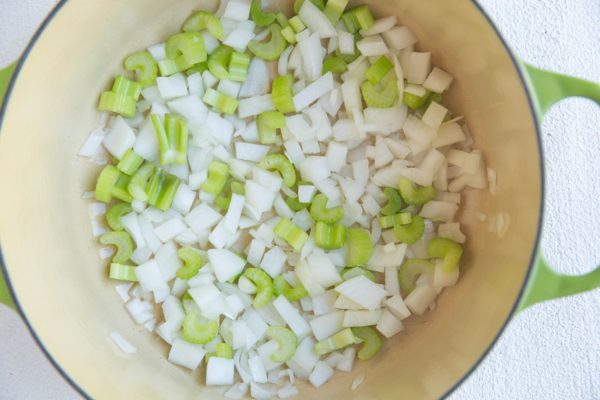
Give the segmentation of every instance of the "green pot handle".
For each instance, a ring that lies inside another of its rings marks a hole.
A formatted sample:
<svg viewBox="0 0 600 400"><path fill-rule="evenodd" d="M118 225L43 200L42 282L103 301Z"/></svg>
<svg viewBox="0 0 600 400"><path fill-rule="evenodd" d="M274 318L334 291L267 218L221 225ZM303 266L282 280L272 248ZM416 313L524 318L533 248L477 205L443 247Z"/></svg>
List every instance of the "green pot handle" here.
<svg viewBox="0 0 600 400"><path fill-rule="evenodd" d="M559 274L549 266L540 250L535 261L532 272L523 296L518 307L518 312L527 307L540 302L580 293L600 287L600 267L584 275L574 276ZM533 96L537 112L540 120L552 106L561 100L570 97L584 97L592 100L600 105L600 85L592 82L547 71L523 63L522 67L528 80L528 85Z"/></svg>
<svg viewBox="0 0 600 400"><path fill-rule="evenodd" d="M3 103L4 97L12 76L16 67L16 63L15 63L5 68L0 70L0 109ZM6 283L1 268L0 270L0 303L8 306L15 309L15 305L12 297Z"/></svg>

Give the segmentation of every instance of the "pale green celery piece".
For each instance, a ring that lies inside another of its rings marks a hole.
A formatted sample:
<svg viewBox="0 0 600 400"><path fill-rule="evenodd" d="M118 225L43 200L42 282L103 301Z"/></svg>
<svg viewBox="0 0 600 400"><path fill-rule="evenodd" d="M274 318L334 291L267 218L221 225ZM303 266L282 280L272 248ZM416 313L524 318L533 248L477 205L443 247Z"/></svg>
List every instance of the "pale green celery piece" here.
<svg viewBox="0 0 600 400"><path fill-rule="evenodd" d="M137 277L135 273L135 267L130 265L126 265L115 263L111 263L109 273L109 278L115 280L134 282L138 281Z"/></svg>
<svg viewBox="0 0 600 400"><path fill-rule="evenodd" d="M298 13L304 2L304 0L295 0L293 5L294 13ZM325 6L325 0L311 0L312 3L317 6L320 10L324 10Z"/></svg>
<svg viewBox="0 0 600 400"><path fill-rule="evenodd" d="M287 46L287 43L281 32L281 26L274 24L270 26L271 36L269 42L260 42L256 40L249 41L248 48L254 55L260 58L269 61L277 60L283 52Z"/></svg>
<svg viewBox="0 0 600 400"><path fill-rule="evenodd" d="M303 31L303 30L307 28L300 18L296 15L289 20L289 24L296 33Z"/></svg>
<svg viewBox="0 0 600 400"><path fill-rule="evenodd" d="M412 93L405 91L403 95L403 101L407 106L413 110L418 110L424 107L430 98L432 94L428 89L425 94L421 96L418 96Z"/></svg>
<svg viewBox="0 0 600 400"><path fill-rule="evenodd" d="M229 173L229 166L226 164L218 161L214 161L209 164L208 169L208 177L202 185L202 189L207 192L211 194L216 195L220 194L226 186Z"/></svg>
<svg viewBox="0 0 600 400"><path fill-rule="evenodd" d="M361 91L366 104L370 107L377 108L389 108L395 105L398 98L398 86L395 78L386 79L375 85L367 80L361 84Z"/></svg>
<svg viewBox="0 0 600 400"><path fill-rule="evenodd" d="M138 169L138 170L132 177L127 188L129 192L133 198L139 201L147 201L148 197L146 193L146 189L148 185L149 181L153 175L155 171L155 166L151 163L147 162Z"/></svg>
<svg viewBox="0 0 600 400"><path fill-rule="evenodd" d="M272 279L263 270L255 268L248 268L244 271L243 276L252 282L258 289L253 301L253 306L256 308L260 308L266 306L276 296Z"/></svg>
<svg viewBox="0 0 600 400"><path fill-rule="evenodd" d="M122 264L126 263L130 258L133 252L134 245L132 240L130 236L127 232L123 231L116 232L112 231L106 233L100 237L100 242L105 245L111 245L116 247L116 252L112 259L112 263Z"/></svg>
<svg viewBox="0 0 600 400"><path fill-rule="evenodd" d="M368 5L361 5L348 10L348 11L352 16L355 24L359 29L366 30L370 29L374 23L374 18Z"/></svg>
<svg viewBox="0 0 600 400"><path fill-rule="evenodd" d="M277 130L282 128L286 126L285 116L279 111L267 111L260 114L257 118L257 125L259 133L259 142L262 144L273 144L277 142L276 138Z"/></svg>
<svg viewBox="0 0 600 400"><path fill-rule="evenodd" d="M410 224L400 225L394 225L394 233L396 237L400 242L408 244L412 244L418 241L422 236L424 232L425 226L424 219L417 215L413 215Z"/></svg>
<svg viewBox="0 0 600 400"><path fill-rule="evenodd" d="M376 282L376 278L373 272L370 271L360 267L354 267L350 268L346 268L342 271L341 275L343 279L344 280L348 280L358 276L364 276L370 280L374 282Z"/></svg>
<svg viewBox="0 0 600 400"><path fill-rule="evenodd" d="M107 203L111 201L112 197L112 193L115 186L118 180L120 175L120 171L113 165L107 165L101 172L97 180L95 191L95 196L96 200Z"/></svg>
<svg viewBox="0 0 600 400"><path fill-rule="evenodd" d="M234 114L239 104L238 100L232 97L226 95L211 88L207 88L203 97L203 101L207 104L226 114Z"/></svg>
<svg viewBox="0 0 600 400"><path fill-rule="evenodd" d="M186 247L178 249L178 255L180 259L184 262L184 266L179 269L176 273L177 277L184 280L188 280L192 278L197 274L201 267L205 265L207 261L207 257L206 252L192 247Z"/></svg>
<svg viewBox="0 0 600 400"><path fill-rule="evenodd" d="M167 113L162 120L161 116L155 114L151 115L151 119L156 135L160 150L160 163L164 165L173 164L187 164L187 150L189 138L189 133L187 125L184 119L174 114Z"/></svg>
<svg viewBox="0 0 600 400"><path fill-rule="evenodd" d="M153 205L157 202L164 184L167 173L163 170L159 168L156 168L153 173L146 187L146 200L149 204Z"/></svg>
<svg viewBox="0 0 600 400"><path fill-rule="evenodd" d="M292 44L296 44L297 42L296 38L296 34L292 28L289 25L284 27L281 31L282 36L283 36L288 43Z"/></svg>
<svg viewBox="0 0 600 400"><path fill-rule="evenodd" d="M183 31L188 32L194 31L199 32L205 30L209 30L210 34L221 41L225 40L223 27L221 22L218 17L208 12L204 11L198 11L191 16L187 19L183 26Z"/></svg>
<svg viewBox="0 0 600 400"><path fill-rule="evenodd" d="M285 327L279 326L270 326L267 330L266 334L270 339L275 340L278 344L278 351L271 355L271 360L277 363L284 363L293 357L298 345L298 339L294 332Z"/></svg>
<svg viewBox="0 0 600 400"><path fill-rule="evenodd" d="M328 224L333 224L339 221L343 218L344 214L343 207L340 206L331 208L327 208L328 199L324 194L320 193L313 198L310 209L310 214L314 221L327 223Z"/></svg>
<svg viewBox="0 0 600 400"><path fill-rule="evenodd" d="M120 173L119 177L113 188L111 193L114 198L130 203L133 200L127 189L131 179L131 177L125 174Z"/></svg>
<svg viewBox="0 0 600 400"><path fill-rule="evenodd" d="M463 253L463 247L453 240L445 238L438 237L431 240L428 246L428 255L433 258L440 258L443 260L442 265L442 269L447 272L453 271L457 268Z"/></svg>
<svg viewBox="0 0 600 400"><path fill-rule="evenodd" d="M189 68L196 64L206 61L207 57L207 51L201 34L197 32L183 32L172 36L167 40L165 49L167 58L174 60L177 64L179 71L184 70Z"/></svg>
<svg viewBox="0 0 600 400"><path fill-rule="evenodd" d="M208 57L207 66L209 70L217 79L222 80L226 80L230 79L230 75L228 69L233 49L227 46L223 45L219 47Z"/></svg>
<svg viewBox="0 0 600 400"><path fill-rule="evenodd" d="M291 245L298 253L302 248L308 239L309 237L307 233L297 226L290 220L286 218L282 218L276 226L275 225L274 233L283 239Z"/></svg>
<svg viewBox="0 0 600 400"><path fill-rule="evenodd" d="M389 215L380 217L379 222L382 229L392 228L398 225L407 225L411 223L413 217L410 212L405 212L393 215Z"/></svg>
<svg viewBox="0 0 600 400"><path fill-rule="evenodd" d="M294 80L292 75L282 75L277 77L273 80L272 89L272 100L275 106L279 112L284 113L289 113L295 111L295 106L293 102L293 84Z"/></svg>
<svg viewBox="0 0 600 400"><path fill-rule="evenodd" d="M338 249L343 247L345 238L345 226L341 224L328 224L319 221L315 224L313 229L315 244L316 246L327 250Z"/></svg>
<svg viewBox="0 0 600 400"><path fill-rule="evenodd" d="M267 170L279 172L283 179L284 184L288 187L293 187L296 182L296 170L294 166L291 162L285 155L281 154L271 154L263 158L259 163L259 167Z"/></svg>
<svg viewBox="0 0 600 400"><path fill-rule="evenodd" d="M144 87L152 85L155 81L158 74L158 66L151 54L147 51L142 51L140 52L134 53L127 57L124 62L125 69L129 71L135 71L137 81Z"/></svg>
<svg viewBox="0 0 600 400"><path fill-rule="evenodd" d="M117 168L122 172L130 176L134 174L140 167L144 161L143 157L142 157L137 154L130 148L121 159L117 165Z"/></svg>
<svg viewBox="0 0 600 400"><path fill-rule="evenodd" d="M345 72L347 69L347 64L341 57L330 54L326 56L323 62L323 66L322 73L325 74L328 72L337 73L339 74Z"/></svg>
<svg viewBox="0 0 600 400"><path fill-rule="evenodd" d="M126 96L131 98L136 101L138 100L141 93L142 88L140 83L131 81L120 75L115 78L112 89L112 92L117 94Z"/></svg>
<svg viewBox="0 0 600 400"><path fill-rule="evenodd" d="M351 329L354 335L363 341L363 345L358 352L357 355L360 360L366 360L370 359L376 355L380 350L382 346L382 340L380 336L377 332L373 327L356 327Z"/></svg>
<svg viewBox="0 0 600 400"><path fill-rule="evenodd" d="M298 198L299 197L287 197L285 201L288 206L293 211L297 212L307 208L310 206L310 203L301 203Z"/></svg>
<svg viewBox="0 0 600 400"><path fill-rule="evenodd" d="M331 352L337 350L341 349L350 345L355 344L356 340L355 336L351 328L346 328L332 336L319 342L315 344L315 352L320 356Z"/></svg>
<svg viewBox="0 0 600 400"><path fill-rule="evenodd" d="M164 181L164 183L157 200L155 204L152 204L161 210L164 211L168 210L171 206L177 191L181 182L178 177L171 174L166 174Z"/></svg>
<svg viewBox="0 0 600 400"><path fill-rule="evenodd" d="M243 184L239 182L235 181L233 183L232 181L230 188L232 193L240 195L245 195L245 189Z"/></svg>
<svg viewBox="0 0 600 400"><path fill-rule="evenodd" d="M349 0L328 0L323 11L327 17L334 26L337 24L345 9L349 2Z"/></svg>
<svg viewBox="0 0 600 400"><path fill-rule="evenodd" d="M395 215L402 207L402 202L401 197L398 191L391 187L387 187L382 190L384 194L387 199L387 202L385 206L381 208L381 214L385 216Z"/></svg>
<svg viewBox="0 0 600 400"><path fill-rule="evenodd" d="M290 284L286 281L284 277L280 275L274 278L273 282L276 295L283 295L288 300L292 302L294 301L298 301L307 296L308 296L308 293L304 287L299 283L297 287L292 288Z"/></svg>
<svg viewBox="0 0 600 400"><path fill-rule="evenodd" d="M373 84L377 84L379 82L393 69L393 65L389 58L385 56L381 56L378 60L369 67L366 73L367 80Z"/></svg>
<svg viewBox="0 0 600 400"><path fill-rule="evenodd" d="M101 94L98 106L98 110L119 114L127 118L135 117L136 112L136 103L135 99L129 96L115 93L111 91L106 91Z"/></svg>
<svg viewBox="0 0 600 400"><path fill-rule="evenodd" d="M431 186L418 186L408 179L404 177L401 177L399 183L399 191L402 198L408 205L420 206L434 199L436 194L436 190Z"/></svg>
<svg viewBox="0 0 600 400"><path fill-rule="evenodd" d="M217 343L215 347L215 356L221 358L233 359L233 350L231 346L229 344L225 343Z"/></svg>
<svg viewBox="0 0 600 400"><path fill-rule="evenodd" d="M434 272L434 264L428 260L415 258L413 259L406 259L401 266L398 272L399 283L402 294L406 296L414 290L417 278L422 274L432 275Z"/></svg>
<svg viewBox="0 0 600 400"><path fill-rule="evenodd" d="M163 60L162 60L157 63L161 76L170 76L176 73L181 71L180 67L184 67L187 65L182 65L174 60L169 59Z"/></svg>
<svg viewBox="0 0 600 400"><path fill-rule="evenodd" d="M183 323L182 332L183 337L187 342L195 344L206 344L212 341L218 335L218 325L217 321L211 321L203 319L195 312L191 312L185 316Z"/></svg>
<svg viewBox="0 0 600 400"><path fill-rule="evenodd" d="M275 21L276 17L276 13L266 12L262 11L261 4L261 0L253 0L251 4L250 13L251 19L255 22L257 26L262 27L266 27L270 25Z"/></svg>
<svg viewBox="0 0 600 400"><path fill-rule="evenodd" d="M250 61L250 57L248 54L235 52L231 54L228 68L228 72L231 80L238 82L244 82L247 80Z"/></svg>
<svg viewBox="0 0 600 400"><path fill-rule="evenodd" d="M123 215L131 212L132 208L130 204L126 203L118 203L109 209L106 214L106 221L110 228L114 231L122 231L124 228L122 223L120 219Z"/></svg>
<svg viewBox="0 0 600 400"><path fill-rule="evenodd" d="M371 240L370 232L368 230L359 228L346 229L346 241L348 252L346 265L349 267L363 266L367 264L373 253L373 244Z"/></svg>

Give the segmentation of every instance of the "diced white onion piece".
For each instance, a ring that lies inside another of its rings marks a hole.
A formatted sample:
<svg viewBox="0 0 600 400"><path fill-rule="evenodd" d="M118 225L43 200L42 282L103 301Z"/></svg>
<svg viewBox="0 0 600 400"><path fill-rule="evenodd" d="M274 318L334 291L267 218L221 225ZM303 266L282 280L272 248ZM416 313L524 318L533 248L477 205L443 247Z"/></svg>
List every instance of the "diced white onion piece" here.
<svg viewBox="0 0 600 400"><path fill-rule="evenodd" d="M356 353L356 349L353 347L347 347L342 353L342 359L337 363L336 369L343 372L349 372L353 369Z"/></svg>
<svg viewBox="0 0 600 400"><path fill-rule="evenodd" d="M411 52L409 59L408 67L405 71L406 77L409 83L416 84L423 84L429 74L431 70L431 53L427 52Z"/></svg>
<svg viewBox="0 0 600 400"><path fill-rule="evenodd" d="M202 346L189 343L182 339L175 339L169 353L168 358L169 362L194 370L199 366L206 353Z"/></svg>
<svg viewBox="0 0 600 400"><path fill-rule="evenodd" d="M398 276L398 268L395 266L386 266L384 270L385 276L385 290L388 295L396 295L400 294Z"/></svg>
<svg viewBox="0 0 600 400"><path fill-rule="evenodd" d="M198 72L188 76L187 79L188 89L191 95L195 95L201 98L204 94L204 84L202 79L202 75Z"/></svg>
<svg viewBox="0 0 600 400"><path fill-rule="evenodd" d="M225 282L240 274L245 266L245 260L244 260L234 253L230 251L222 249L212 249L207 252L210 263L214 267L216 276L219 282Z"/></svg>
<svg viewBox="0 0 600 400"><path fill-rule="evenodd" d="M149 302L145 301L141 301L140 299L135 298L128 303L127 303L125 307L131 316L137 324L142 324L149 320L153 317L152 307Z"/></svg>
<svg viewBox="0 0 600 400"><path fill-rule="evenodd" d="M356 327L369 326L376 325L380 319L382 314L382 310L374 310L370 311L362 310L350 310L344 312L343 325L344 328L351 327Z"/></svg>
<svg viewBox="0 0 600 400"><path fill-rule="evenodd" d="M223 395L228 399L235 400L239 400L243 399L246 395L248 391L248 384L243 382L235 384Z"/></svg>
<svg viewBox="0 0 600 400"><path fill-rule="evenodd" d="M386 294L384 288L380 285L374 283L364 276L360 275L344 282L335 288L336 291L354 302L369 310L374 310L379 308Z"/></svg>
<svg viewBox="0 0 600 400"><path fill-rule="evenodd" d="M175 238L178 235L187 229L186 224L179 218L173 218L154 228L154 232L159 239L164 243Z"/></svg>
<svg viewBox="0 0 600 400"><path fill-rule="evenodd" d="M325 253L320 251L318 252L315 251L307 257L307 262L310 273L318 284L323 287L327 288L341 282L342 278L331 260Z"/></svg>
<svg viewBox="0 0 600 400"><path fill-rule="evenodd" d="M221 385L232 385L234 381L234 363L233 359L228 359L217 357L211 357L208 361L207 365L206 374L206 386Z"/></svg>
<svg viewBox="0 0 600 400"><path fill-rule="evenodd" d="M168 103L169 108L174 112L180 114L184 117L191 123L204 123L207 119L208 109L198 95L189 95L191 96L180 97Z"/></svg>
<svg viewBox="0 0 600 400"><path fill-rule="evenodd" d="M268 154L269 150L269 146L262 145L250 143L238 142L235 145L236 152L236 156L238 159L255 162L258 162Z"/></svg>
<svg viewBox="0 0 600 400"><path fill-rule="evenodd" d="M322 315L312 319L310 322L310 325L313 333L317 340L321 341L333 335L343 329L344 313L343 311L338 311L323 315Z"/></svg>
<svg viewBox="0 0 600 400"><path fill-rule="evenodd" d="M204 203L202 203L196 207L184 218L186 222L194 232L198 233L210 229L218 223L222 216L215 210L210 206Z"/></svg>
<svg viewBox="0 0 600 400"><path fill-rule="evenodd" d="M264 386L254 382L251 382L250 385L251 390L250 390L252 398L258 400L266 400L274 398L278 394L275 388Z"/></svg>
<svg viewBox="0 0 600 400"><path fill-rule="evenodd" d="M326 155L329 168L332 172L339 172L346 163L346 159L348 150L347 146L337 142L331 141L328 146Z"/></svg>
<svg viewBox="0 0 600 400"><path fill-rule="evenodd" d="M388 46L393 49L397 50L401 50L408 47L412 46L417 43L418 39L414 34L408 27L404 26L397 26L383 33L383 37Z"/></svg>
<svg viewBox="0 0 600 400"><path fill-rule="evenodd" d="M355 51L354 35L348 32L339 30L338 33L338 47L341 53L345 55L354 55Z"/></svg>
<svg viewBox="0 0 600 400"><path fill-rule="evenodd" d="M287 74L288 70L288 64L289 58L291 53L294 48L294 46L290 45L284 51L281 55L278 62L278 73L279 75L283 75Z"/></svg>
<svg viewBox="0 0 600 400"><path fill-rule="evenodd" d="M459 276L459 269L458 267L450 271L445 271L442 267L441 260L437 260L434 273L433 284L436 289L438 289L455 285L458 280Z"/></svg>
<svg viewBox="0 0 600 400"><path fill-rule="evenodd" d="M293 97L294 104L297 111L301 111L320 98L333 90L334 86L333 74L329 72L317 79Z"/></svg>
<svg viewBox="0 0 600 400"><path fill-rule="evenodd" d="M280 247L275 246L271 249L265 253L260 264L260 268L262 269L273 278L274 278L282 273L284 265L287 259L287 256Z"/></svg>
<svg viewBox="0 0 600 400"><path fill-rule="evenodd" d="M247 325L253 335L252 339L253 343L248 342L248 348L253 347L256 342L262 340L265 336L268 326L264 321L260 315L253 309L249 309L243 315L242 319Z"/></svg>
<svg viewBox="0 0 600 400"><path fill-rule="evenodd" d="M257 349L258 354L261 356L264 368L268 372L279 367L282 364L274 361L273 362L272 355L279 350L279 346L276 340L271 340L259 346Z"/></svg>
<svg viewBox="0 0 600 400"><path fill-rule="evenodd" d="M329 177L330 175L329 165L326 157L320 156L308 156L302 163L300 167L300 173L303 180L313 183L317 183Z"/></svg>
<svg viewBox="0 0 600 400"><path fill-rule="evenodd" d="M411 314L410 310L407 307L403 299L399 294L395 294L395 295L386 300L385 305L387 308L397 319L402 320L408 318Z"/></svg>
<svg viewBox="0 0 600 400"><path fill-rule="evenodd" d="M159 43L154 45L147 48L148 51L152 56L155 60L157 62L165 60L167 58L166 56L165 43Z"/></svg>
<svg viewBox="0 0 600 400"><path fill-rule="evenodd" d="M304 76L308 81L312 82L322 77L322 72L323 60L326 52L321 43L321 36L316 32L303 39L304 38L298 38L298 46L302 59L302 64ZM300 110L297 105L295 109Z"/></svg>
<svg viewBox="0 0 600 400"><path fill-rule="evenodd" d="M371 27L367 30L361 33L362 37L369 36L379 34L386 32L393 28L397 22L397 16L389 16L376 20Z"/></svg>
<svg viewBox="0 0 600 400"><path fill-rule="evenodd" d="M393 132L400 130L404 124L406 120L408 112L408 108L405 104L401 103L396 106L389 108L381 109L383 108L366 108L364 111L365 124L372 126L382 135L387 135Z"/></svg>
<svg viewBox="0 0 600 400"><path fill-rule="evenodd" d="M165 281L155 260L151 260L135 268L135 273L138 280L143 290L148 292L153 291L169 290L168 286Z"/></svg>
<svg viewBox="0 0 600 400"><path fill-rule="evenodd" d="M336 29L324 13L311 2L304 2L298 13L298 15L304 24L313 32L317 33L323 39L333 37L337 35Z"/></svg>
<svg viewBox="0 0 600 400"><path fill-rule="evenodd" d="M363 56L367 57L384 55L388 53L388 49L385 43L380 35L372 35L360 40L356 43L357 47Z"/></svg>
<svg viewBox="0 0 600 400"><path fill-rule="evenodd" d="M130 297L128 291L129 293L129 291L133 285L133 283L129 283L127 284L123 284L115 286L115 289L121 299L125 302L129 301Z"/></svg>
<svg viewBox="0 0 600 400"><path fill-rule="evenodd" d="M263 365L261 357L257 355L258 356L249 357L248 363L254 382L261 383L267 383L267 374Z"/></svg>
<svg viewBox="0 0 600 400"><path fill-rule="evenodd" d="M326 362L319 361L310 375L309 380L312 385L318 388L328 381L333 377L334 371Z"/></svg>
<svg viewBox="0 0 600 400"><path fill-rule="evenodd" d="M388 310L384 310L379 321L376 326L377 330L381 333L387 338L389 338L395 335L400 332L403 328L402 322L398 319Z"/></svg>
<svg viewBox="0 0 600 400"><path fill-rule="evenodd" d="M460 227L460 223L456 222L452 223L439 224L438 228L438 236L450 239L455 241L458 243L465 243L467 237L461 232Z"/></svg>
<svg viewBox="0 0 600 400"><path fill-rule="evenodd" d="M225 79L221 79L219 83L216 90L228 96L233 98L237 98L241 87L241 83Z"/></svg>
<svg viewBox="0 0 600 400"><path fill-rule="evenodd" d="M318 316L321 315L333 312L335 310L334 305L338 297L338 296L334 290L330 290L317 295L312 297L312 302L314 314Z"/></svg>
<svg viewBox="0 0 600 400"><path fill-rule="evenodd" d="M169 281L175 278L177 270L181 268L183 264L177 254L177 247L172 241L168 241L157 251L155 259L159 269L165 281Z"/></svg>
<svg viewBox="0 0 600 400"><path fill-rule="evenodd" d="M188 292L197 305L201 308L208 304L217 298L220 294L219 289L211 283L212 284L206 284L195 287L189 289Z"/></svg>
<svg viewBox="0 0 600 400"><path fill-rule="evenodd" d="M376 138L374 167L378 169L388 164L394 160L394 156L387 146L384 138L378 135Z"/></svg>
<svg viewBox="0 0 600 400"><path fill-rule="evenodd" d="M218 82L218 78L217 78L209 71L207 70L202 73L203 83L205 88L211 88L215 86Z"/></svg>
<svg viewBox="0 0 600 400"><path fill-rule="evenodd" d="M239 101L238 110L238 117L243 118L252 117L267 111L274 111L275 107L272 101L272 96L269 94L265 95L258 95L251 97L246 98Z"/></svg>
<svg viewBox="0 0 600 400"><path fill-rule="evenodd" d="M453 81L453 77L451 75L435 66L423 84L424 87L429 90L436 93L442 93L448 89Z"/></svg>
<svg viewBox="0 0 600 400"><path fill-rule="evenodd" d="M448 110L436 102L432 102L422 117L422 121L437 131L438 130L447 114Z"/></svg>
<svg viewBox="0 0 600 400"><path fill-rule="evenodd" d="M188 214L196 196L196 192L190 189L188 185L183 183L179 185L179 186L174 198L172 206L175 210L183 214Z"/></svg>
<svg viewBox="0 0 600 400"><path fill-rule="evenodd" d="M251 1L247 0L229 0L225 6L222 17L236 20L241 21L250 19L249 18Z"/></svg>
<svg viewBox="0 0 600 400"><path fill-rule="evenodd" d="M312 199L316 193L316 187L312 185L299 185L298 188L298 198L301 203L309 203L313 200Z"/></svg>
<svg viewBox="0 0 600 400"><path fill-rule="evenodd" d="M316 364L320 360L314 349L315 341L312 336L308 336L300 341L299 345L293 358L287 362L288 366L293 369L295 376L302 379L307 379Z"/></svg>
<svg viewBox="0 0 600 400"><path fill-rule="evenodd" d="M435 221L452 222L457 211L459 207L456 203L440 201L430 201L423 206L419 215L430 220Z"/></svg>
<svg viewBox="0 0 600 400"><path fill-rule="evenodd" d="M273 301L273 305L278 312L285 321L292 331L300 338L304 337L306 335L310 332L310 328L308 324L298 311L284 296L281 295Z"/></svg>
<svg viewBox="0 0 600 400"><path fill-rule="evenodd" d="M186 96L188 95L187 80L184 74L178 73L168 77L158 77L156 80L157 86L161 96L163 99L168 100L174 98Z"/></svg>
<svg viewBox="0 0 600 400"><path fill-rule="evenodd" d="M266 247L263 241L258 239L253 239L248 249L247 256L247 262L254 266L259 266L265 251ZM248 290L254 290L254 294L256 289L255 286L253 289L249 288ZM249 293L247 291L240 287L244 292ZM244 278L246 281L248 279ZM240 280L241 283L241 277Z"/></svg>
<svg viewBox="0 0 600 400"><path fill-rule="evenodd" d="M225 39L223 43L224 44L233 48L239 52L245 52L246 48L248 44L255 36L253 32L246 29L242 29L238 28L233 30Z"/></svg>
<svg viewBox="0 0 600 400"><path fill-rule="evenodd" d="M424 285L418 286L404 299L405 304L411 312L418 315L422 315L428 308L430 304L434 301L437 295L437 292L435 288L429 285Z"/></svg>
<svg viewBox="0 0 600 400"><path fill-rule="evenodd" d="M135 143L136 137L133 131L121 116L117 116L114 120L110 129L104 137L102 143L107 150L117 159L121 159L128 149L129 150Z"/></svg>
<svg viewBox="0 0 600 400"><path fill-rule="evenodd" d="M285 399L293 397L298 395L299 393L298 389L294 386L290 385L286 385L278 390L277 394L280 399Z"/></svg>
<svg viewBox="0 0 600 400"><path fill-rule="evenodd" d="M133 146L134 151L145 159L152 161L158 160L160 152L156 135L152 124L149 119L143 126L140 130L135 140L135 144Z"/></svg>
<svg viewBox="0 0 600 400"><path fill-rule="evenodd" d="M126 354L134 354L137 352L137 348L134 346L122 336L119 332L114 331L110 333L110 336L113 341L120 349L122 351Z"/></svg>
<svg viewBox="0 0 600 400"><path fill-rule="evenodd" d="M254 96L267 95L270 89L270 85L269 68L266 62L258 57L253 57L248 69L248 74L247 79L241 87L239 95L242 98L246 98ZM264 97L256 97L263 102L262 107L266 107L268 103ZM251 111L251 105L244 105ZM238 112L242 118L241 112ZM276 109L273 106L272 110ZM271 97L269 93L268 97Z"/></svg>

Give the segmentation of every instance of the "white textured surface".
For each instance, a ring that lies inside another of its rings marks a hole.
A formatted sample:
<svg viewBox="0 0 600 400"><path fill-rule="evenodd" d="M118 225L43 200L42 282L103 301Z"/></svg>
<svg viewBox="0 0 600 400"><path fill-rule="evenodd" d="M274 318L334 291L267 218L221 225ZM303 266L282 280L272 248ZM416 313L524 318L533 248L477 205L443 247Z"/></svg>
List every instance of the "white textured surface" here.
<svg viewBox="0 0 600 400"><path fill-rule="evenodd" d="M472 376L450 397L454 400L465 399L570 399L600 399L600 290L576 297L539 305L514 318L493 350ZM600 194L600 178L597 173L597 155L600 150L600 109L588 101L573 99L556 106L548 115L543 125L546 157L547 189L545 232L543 243L549 261L561 271L568 273L582 273L600 263L600 208L596 205ZM600 82L600 2L596 0L480 0L507 40L523 59L536 65ZM0 343L0 399L76 399L76 395L49 365L28 335L23 324L9 311L0 307L0 323L2 339ZM35 28L56 0L0 0L0 66L12 61L20 52Z"/></svg>

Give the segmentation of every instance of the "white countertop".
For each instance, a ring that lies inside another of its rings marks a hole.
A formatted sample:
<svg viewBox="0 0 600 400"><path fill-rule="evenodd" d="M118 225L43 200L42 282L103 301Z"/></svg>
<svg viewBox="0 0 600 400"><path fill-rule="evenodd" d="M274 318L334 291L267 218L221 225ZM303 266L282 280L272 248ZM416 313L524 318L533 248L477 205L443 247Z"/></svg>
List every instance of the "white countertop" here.
<svg viewBox="0 0 600 400"><path fill-rule="evenodd" d="M452 400L473 399L543 399L572 400L600 398L600 289L583 295L536 306L514 318L490 354L473 374L452 396ZM553 108L543 124L547 174L547 191L545 232L542 243L548 259L559 271L567 273L583 273L600 263L600 209L597 205L600 194L600 179L597 166L600 149L600 108L585 100L571 99ZM479 0L517 54L534 65L600 82L600 2L596 0ZM75 399L79 398L50 365L30 337L22 322L9 310L0 306L0 399ZM0 0L0 68L19 55L36 27L57 0Z"/></svg>

